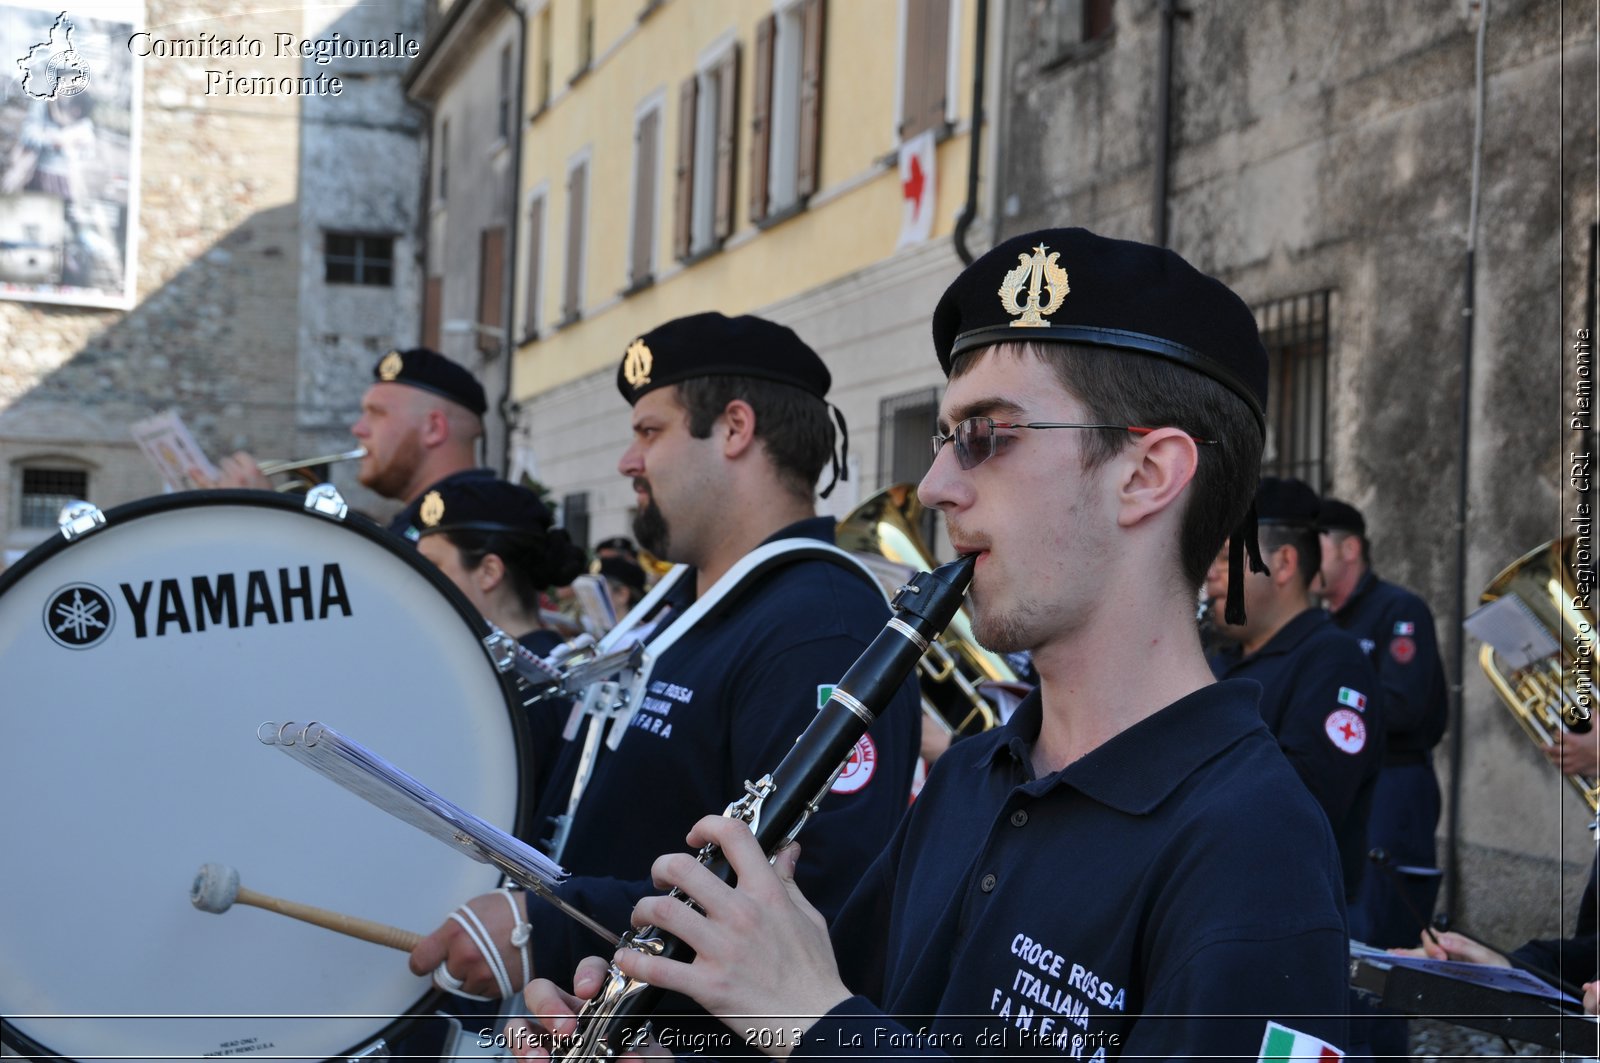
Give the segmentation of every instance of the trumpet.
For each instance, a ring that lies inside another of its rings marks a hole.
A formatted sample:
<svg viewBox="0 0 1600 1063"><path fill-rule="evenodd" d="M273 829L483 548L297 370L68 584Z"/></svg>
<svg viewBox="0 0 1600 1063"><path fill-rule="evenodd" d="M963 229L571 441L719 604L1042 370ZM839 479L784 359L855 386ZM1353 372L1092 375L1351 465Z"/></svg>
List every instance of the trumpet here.
<svg viewBox="0 0 1600 1063"><path fill-rule="evenodd" d="M295 473L297 477L278 487L279 491L303 489L318 482L308 470L324 465L362 459L367 455L366 447L358 447L344 452L297 460L281 460L260 463L258 467L262 474L269 477L285 473Z"/></svg>

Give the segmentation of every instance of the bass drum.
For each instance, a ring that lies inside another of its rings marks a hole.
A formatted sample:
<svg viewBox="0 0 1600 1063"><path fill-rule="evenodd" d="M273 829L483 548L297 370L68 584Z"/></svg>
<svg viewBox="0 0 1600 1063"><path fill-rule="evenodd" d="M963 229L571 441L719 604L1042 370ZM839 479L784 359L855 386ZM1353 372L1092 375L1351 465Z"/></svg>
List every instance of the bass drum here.
<svg viewBox="0 0 1600 1063"><path fill-rule="evenodd" d="M400 953L248 906L210 915L190 906L190 886L203 863L232 865L243 887L413 930L429 932L461 901L497 886L497 874L371 806L256 740L263 720L318 719L333 725L487 821L514 832L525 826L519 769L529 738L509 684L495 671L480 641L488 628L456 590L410 546L364 518L330 519L269 493L215 491L165 496L112 509L104 526L70 542L59 537L27 554L0 578L0 848L7 868L0 917L0 1004L6 1053L83 1059L167 1059L232 1056L327 1058L380 1052L440 998L428 979L412 976Z"/></svg>

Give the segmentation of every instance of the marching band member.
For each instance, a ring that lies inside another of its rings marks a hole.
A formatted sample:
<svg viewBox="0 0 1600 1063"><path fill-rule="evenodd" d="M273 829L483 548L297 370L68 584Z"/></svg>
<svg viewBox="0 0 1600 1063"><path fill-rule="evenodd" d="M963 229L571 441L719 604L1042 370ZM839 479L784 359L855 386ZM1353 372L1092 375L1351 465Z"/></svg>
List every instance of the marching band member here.
<svg viewBox="0 0 1600 1063"><path fill-rule="evenodd" d="M496 480L493 470L477 466L476 451L486 407L485 391L468 370L445 356L424 347L386 353L373 367L374 382L363 395L361 416L350 431L368 451L358 467L358 482L382 496L407 503L389 522L388 530L415 542L423 530L420 509L429 490L457 483L482 483ZM251 454L241 451L221 460L219 479L204 486L273 489Z"/></svg>
<svg viewBox="0 0 1600 1063"><path fill-rule="evenodd" d="M1215 654L1210 663L1218 678L1250 678L1262 684L1261 714L1287 757L1327 815L1339 846L1347 902L1353 902L1368 863L1367 820L1382 759L1385 715L1377 675L1355 638L1337 629L1325 611L1312 605L1309 587L1318 570L1321 554L1317 531L1318 497L1302 480L1264 477L1256 495L1261 551L1269 571L1245 574L1244 599L1247 617L1243 625L1225 625L1241 644ZM1206 581L1214 592L1220 590L1227 574L1215 563Z"/></svg>
<svg viewBox="0 0 1600 1063"><path fill-rule="evenodd" d="M1029 648L1041 683L1003 727L957 742L936 764L923 792L830 929L809 901L810 832L769 866L743 823L707 816L689 834L690 845L717 842L738 876L731 890L687 853L663 857L653 866L657 886L680 886L704 911L655 895L637 904L632 920L679 936L698 953L692 965L626 950L616 960L627 974L692 997L772 1056L1063 1054L1066 1058L1312 1056L1344 1039L1346 943L1337 850L1325 818L1261 721L1255 684L1212 679L1192 619L1197 588L1220 544L1246 526L1262 443L1266 358L1251 313L1234 294L1169 251L1072 230L1033 232L1004 242L965 270L940 300L932 321L937 355L950 378L921 499L944 512L954 547L979 556L970 594L977 640L997 652ZM526 993L531 1010L558 1033L569 1030L574 999L543 980ZM593 993L605 961L589 959L574 981L579 996Z"/></svg>
<svg viewBox="0 0 1600 1063"><path fill-rule="evenodd" d="M532 490L502 481L456 477L428 490L418 510L422 527L417 546L493 625L517 638L529 650L542 658L562 642L561 636L542 621L539 595L545 590L567 585L585 570L585 557Z"/></svg>
<svg viewBox="0 0 1600 1063"><path fill-rule="evenodd" d="M777 764L850 665L882 628L890 613L882 592L867 572L840 552L784 562L736 584L729 572L757 548L780 544L815 548L832 540L834 521L814 515L815 484L834 452L826 395L831 376L819 357L788 328L756 318L706 313L668 322L634 341L618 371L619 390L632 408L633 440L618 464L638 494L635 536L655 556L693 567L666 594L646 644L656 654L644 701L615 750L603 747L591 780L582 792L560 860L574 874L561 893L607 926L624 927L633 903L648 890L653 856L676 845L698 817ZM891 834L907 802L916 755L919 696L911 678L874 725L807 829L813 857L801 877L824 911L834 911ZM495 992L497 963L519 989L535 971L565 974L595 946L591 935L555 910L518 896L515 926L506 902L493 894L468 903L499 956L490 956L452 919L416 947L410 965L448 989L477 994ZM582 742L568 742L540 813L563 812ZM713 602L687 629L673 624Z"/></svg>

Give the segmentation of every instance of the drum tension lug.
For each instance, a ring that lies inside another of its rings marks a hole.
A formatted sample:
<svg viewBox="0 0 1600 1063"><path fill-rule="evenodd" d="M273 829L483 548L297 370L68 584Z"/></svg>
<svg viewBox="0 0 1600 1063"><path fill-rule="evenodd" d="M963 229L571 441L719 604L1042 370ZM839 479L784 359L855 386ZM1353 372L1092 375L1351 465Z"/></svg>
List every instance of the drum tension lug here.
<svg viewBox="0 0 1600 1063"><path fill-rule="evenodd" d="M306 492L304 507L307 511L339 521L344 520L348 513L348 505L334 485L325 483L317 485Z"/></svg>
<svg viewBox="0 0 1600 1063"><path fill-rule="evenodd" d="M62 537L69 541L75 540L106 526L107 521L103 511L92 503L82 500L71 500L61 510L58 517L58 528Z"/></svg>

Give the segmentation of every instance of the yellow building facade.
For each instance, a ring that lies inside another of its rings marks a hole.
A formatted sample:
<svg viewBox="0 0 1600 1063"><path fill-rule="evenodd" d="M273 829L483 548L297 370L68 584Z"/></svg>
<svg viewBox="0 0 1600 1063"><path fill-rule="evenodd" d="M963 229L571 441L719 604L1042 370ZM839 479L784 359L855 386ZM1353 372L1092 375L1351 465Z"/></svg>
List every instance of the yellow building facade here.
<svg viewBox="0 0 1600 1063"><path fill-rule="evenodd" d="M514 465L539 477L563 502L564 518L592 539L626 532L634 494L614 468L628 437L628 412L613 383L620 355L633 339L665 320L706 310L761 314L790 325L822 355L835 376L832 397L850 419L853 482L825 507L842 511L885 479L892 451L913 445L878 439L884 399L935 388L941 379L927 337L932 303L961 266L950 238L967 195L978 0L548 0L529 12L514 334L513 394L518 403ZM918 176L931 223L907 240L901 159L923 145Z"/></svg>

